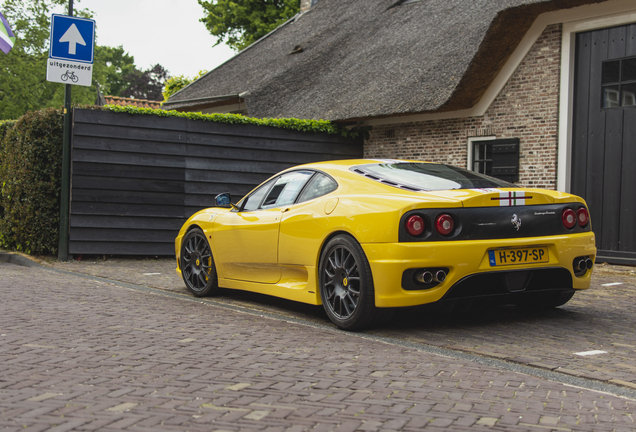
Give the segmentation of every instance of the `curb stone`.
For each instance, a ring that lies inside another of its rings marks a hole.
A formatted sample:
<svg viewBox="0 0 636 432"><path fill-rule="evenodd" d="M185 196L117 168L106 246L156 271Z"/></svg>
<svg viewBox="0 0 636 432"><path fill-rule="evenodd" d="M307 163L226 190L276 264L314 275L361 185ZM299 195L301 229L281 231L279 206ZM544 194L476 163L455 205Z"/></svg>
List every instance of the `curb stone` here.
<svg viewBox="0 0 636 432"><path fill-rule="evenodd" d="M0 251L0 262L8 263L24 267L31 267L44 268L42 265L28 258L18 254Z"/></svg>

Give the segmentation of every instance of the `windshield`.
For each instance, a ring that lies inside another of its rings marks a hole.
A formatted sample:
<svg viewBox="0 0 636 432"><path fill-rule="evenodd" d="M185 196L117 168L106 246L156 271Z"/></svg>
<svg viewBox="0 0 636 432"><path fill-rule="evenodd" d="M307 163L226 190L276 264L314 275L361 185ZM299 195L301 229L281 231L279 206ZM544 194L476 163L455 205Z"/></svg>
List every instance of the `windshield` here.
<svg viewBox="0 0 636 432"><path fill-rule="evenodd" d="M416 189L426 191L458 189L509 188L516 188L516 185L471 171L453 166L433 163L391 162L356 166L352 170L381 182L411 190Z"/></svg>

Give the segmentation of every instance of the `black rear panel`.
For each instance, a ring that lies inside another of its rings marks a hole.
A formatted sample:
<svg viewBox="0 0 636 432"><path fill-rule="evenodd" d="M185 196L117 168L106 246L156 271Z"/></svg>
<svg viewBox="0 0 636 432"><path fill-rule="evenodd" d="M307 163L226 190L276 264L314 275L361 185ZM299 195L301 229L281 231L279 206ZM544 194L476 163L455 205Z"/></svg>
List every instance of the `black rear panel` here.
<svg viewBox="0 0 636 432"><path fill-rule="evenodd" d="M562 221L562 213L564 209L569 208L575 212L585 205L578 203L561 204L466 208L440 209L420 209L409 211L400 219L399 242L408 242L499 239L535 237L590 232L590 225L581 228L577 223L573 229L566 229ZM442 236L436 231L434 226L437 215L448 214L453 217L455 224L454 230L447 236ZM412 236L406 231L405 224L409 217L416 214L422 217L425 223L425 231L417 237Z"/></svg>
<svg viewBox="0 0 636 432"><path fill-rule="evenodd" d="M571 273L564 268L540 268L542 269L502 271L481 273L468 276L455 283L447 292L441 300L499 296L523 292L540 292L556 290L571 290L573 285Z"/></svg>

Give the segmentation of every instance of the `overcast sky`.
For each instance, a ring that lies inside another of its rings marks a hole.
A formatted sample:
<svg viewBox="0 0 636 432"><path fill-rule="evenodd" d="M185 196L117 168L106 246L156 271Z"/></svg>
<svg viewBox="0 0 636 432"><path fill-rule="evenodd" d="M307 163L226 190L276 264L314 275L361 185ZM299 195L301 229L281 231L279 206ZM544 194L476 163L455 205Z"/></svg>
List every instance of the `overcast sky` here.
<svg viewBox="0 0 636 432"><path fill-rule="evenodd" d="M89 9L93 11L96 24L96 38L99 45L116 47L122 45L125 51L134 56L135 62L138 68L144 70L157 63L161 64L172 76L177 75L194 76L202 69L211 70L234 55L234 51L224 44L212 48L216 40L199 20L204 16L204 9L194 0L74 0L74 9Z"/></svg>

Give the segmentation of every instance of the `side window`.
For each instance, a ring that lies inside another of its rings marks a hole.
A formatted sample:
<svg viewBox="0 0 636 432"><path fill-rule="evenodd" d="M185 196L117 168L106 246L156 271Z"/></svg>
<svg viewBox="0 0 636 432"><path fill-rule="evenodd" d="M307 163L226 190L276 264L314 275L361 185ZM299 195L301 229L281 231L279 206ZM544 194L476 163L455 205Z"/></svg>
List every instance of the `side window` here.
<svg viewBox="0 0 636 432"><path fill-rule="evenodd" d="M310 200L327 194L337 189L338 185L334 180L327 176L321 173L316 173L312 179L309 182L299 197L298 202L302 202Z"/></svg>
<svg viewBox="0 0 636 432"><path fill-rule="evenodd" d="M262 205L262 208L272 208L292 204L305 184L314 173L310 171L295 171L293 172L287 173L278 178L269 192Z"/></svg>
<svg viewBox="0 0 636 432"><path fill-rule="evenodd" d="M245 203L242 207L241 211L253 211L258 209L265 195L269 190L273 183L277 179L273 179L260 187L248 196Z"/></svg>

